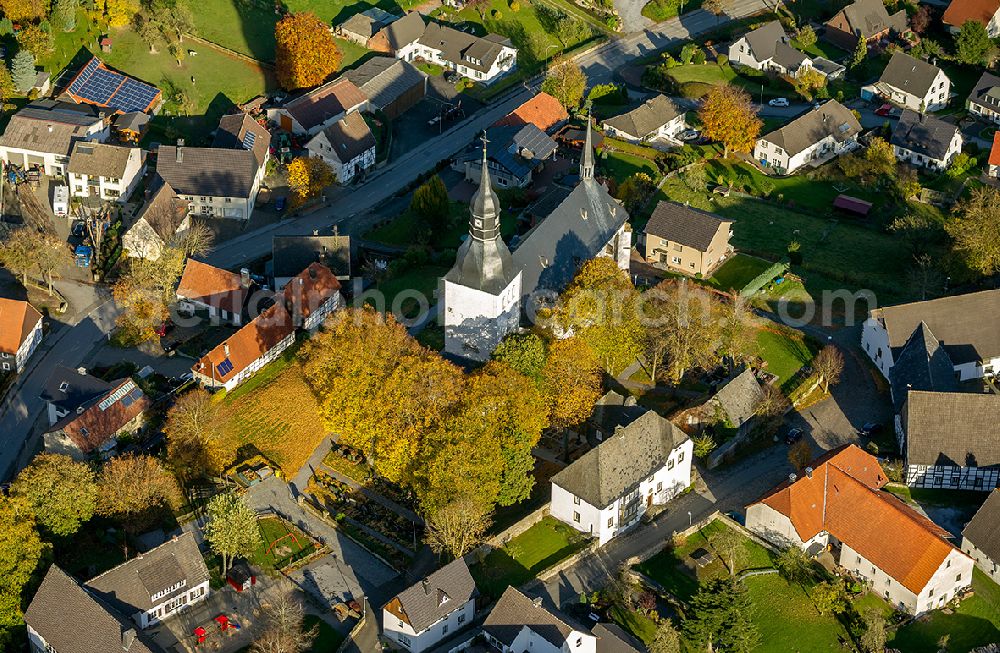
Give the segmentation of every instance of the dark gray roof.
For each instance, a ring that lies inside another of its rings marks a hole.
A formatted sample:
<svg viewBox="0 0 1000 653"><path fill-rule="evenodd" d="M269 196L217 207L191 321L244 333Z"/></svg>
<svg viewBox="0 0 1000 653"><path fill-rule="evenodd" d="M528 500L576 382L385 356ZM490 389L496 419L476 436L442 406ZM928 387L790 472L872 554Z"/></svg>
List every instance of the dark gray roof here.
<svg viewBox="0 0 1000 653"><path fill-rule="evenodd" d="M558 147L557 143L543 131L532 123L521 125L511 125L495 126L487 129L487 158L514 176L525 179L538 164L552 156ZM456 160L463 161L480 162L482 154L481 146L471 145Z"/></svg>
<svg viewBox="0 0 1000 653"><path fill-rule="evenodd" d="M606 434L613 433L616 428L627 426L644 414L647 409L637 405L635 398L631 395L626 397L612 390L598 400L595 404L589 420L592 425Z"/></svg>
<svg viewBox="0 0 1000 653"><path fill-rule="evenodd" d="M658 95L649 99L633 110L604 121L604 124L612 127L619 131L640 139L644 138L684 112L665 95Z"/></svg>
<svg viewBox="0 0 1000 653"><path fill-rule="evenodd" d="M716 394L714 399L726 414L732 424L737 427L741 426L752 418L758 405L765 395L752 369L748 368L724 385Z"/></svg>
<svg viewBox="0 0 1000 653"><path fill-rule="evenodd" d="M114 123L115 127L122 130L127 130L135 132L140 132L144 129L151 119L150 115L144 112L130 112L116 115Z"/></svg>
<svg viewBox="0 0 1000 653"><path fill-rule="evenodd" d="M812 58L812 67L818 71L828 76L840 73L846 70L845 66L830 60L823 57Z"/></svg>
<svg viewBox="0 0 1000 653"><path fill-rule="evenodd" d="M374 136L360 112L352 112L323 130L324 135L341 163L347 163L376 147L376 141Z"/></svg>
<svg viewBox="0 0 1000 653"><path fill-rule="evenodd" d="M934 116L920 113L906 109L893 129L891 140L892 144L929 157L938 160L942 160L946 158L950 145L958 131L958 127Z"/></svg>
<svg viewBox="0 0 1000 653"><path fill-rule="evenodd" d="M968 98L969 102L975 104L985 106L995 111L1000 111L1000 77L994 75L988 72L984 72L977 82Z"/></svg>
<svg viewBox="0 0 1000 653"><path fill-rule="evenodd" d="M645 228L645 233L675 242L705 252L718 232L721 225L733 223L731 219L721 217L715 214L671 201L660 201L654 210Z"/></svg>
<svg viewBox="0 0 1000 653"><path fill-rule="evenodd" d="M413 43L419 39L425 30L426 26L422 17L419 12L413 11L408 13L404 16L388 25L379 32L385 33L387 39L390 47L394 50L399 50L402 46Z"/></svg>
<svg viewBox="0 0 1000 653"><path fill-rule="evenodd" d="M653 411L647 412L627 426L616 430L614 434L551 478L551 482L599 509L604 509L641 481L665 465L667 459L674 450L688 439L687 435L669 421Z"/></svg>
<svg viewBox="0 0 1000 653"><path fill-rule="evenodd" d="M645 653L646 647L616 624L612 623L598 623L593 627L591 632L597 638L596 647L597 653Z"/></svg>
<svg viewBox="0 0 1000 653"><path fill-rule="evenodd" d="M903 410L906 439L906 462L910 465L968 466L987 467L1000 465L1000 432L996 429L1000 421L1000 395L971 393L910 391Z"/></svg>
<svg viewBox="0 0 1000 653"><path fill-rule="evenodd" d="M483 630L491 636L509 647L525 626L557 648L561 648L574 629L561 614L557 615L543 606L540 599L533 600L513 587L508 587L489 614L483 624Z"/></svg>
<svg viewBox="0 0 1000 653"><path fill-rule="evenodd" d="M944 347L952 361L957 365L989 359L1000 355L1000 329L995 328L1000 319L1000 290L989 290L876 309L871 312L871 317L882 321L887 331L894 359L921 322L925 322Z"/></svg>
<svg viewBox="0 0 1000 653"><path fill-rule="evenodd" d="M372 57L357 68L345 72L344 76L357 86L368 98L370 103L378 109L383 109L416 86L426 84L427 74L418 69L409 62L391 57Z"/></svg>
<svg viewBox="0 0 1000 653"><path fill-rule="evenodd" d="M905 402L909 390L949 392L959 390L953 363L945 350L926 324L921 322L915 330L895 361L889 372L889 378L893 403L897 414Z"/></svg>
<svg viewBox="0 0 1000 653"><path fill-rule="evenodd" d="M253 152L241 149L161 146L158 151L157 172L162 179L171 185L178 195L249 198L259 165Z"/></svg>
<svg viewBox="0 0 1000 653"><path fill-rule="evenodd" d="M49 402L64 410L75 411L77 407L85 405L106 394L113 387L109 383L89 374L81 374L78 370L69 368L58 364L53 370L42 389L41 398L45 401ZM60 388L65 383L65 389Z"/></svg>
<svg viewBox="0 0 1000 653"><path fill-rule="evenodd" d="M776 44L773 60L786 69L795 72L808 58L806 55L783 41Z"/></svg>
<svg viewBox="0 0 1000 653"><path fill-rule="evenodd" d="M387 603L386 608L391 612L405 618L415 632L419 633L476 597L478 593L475 583L463 558L460 557L399 594Z"/></svg>
<svg viewBox="0 0 1000 653"><path fill-rule="evenodd" d="M391 23L399 17L377 7L373 7L352 16L340 24L340 29L362 37L366 39L370 38L381 29L385 26Z"/></svg>
<svg viewBox="0 0 1000 653"><path fill-rule="evenodd" d="M854 113L835 100L829 100L820 106L812 108L789 123L761 138L780 147L791 156L800 153L825 138L832 136L836 141L841 142L851 139L861 132L862 128Z"/></svg>
<svg viewBox="0 0 1000 653"><path fill-rule="evenodd" d="M252 151L259 166L263 166L268 156L271 137L269 131L249 115L243 112L236 114L232 114L221 117L212 147L218 148L240 149Z"/></svg>
<svg viewBox="0 0 1000 653"><path fill-rule="evenodd" d="M972 519L965 527L962 533L964 539L969 541L995 563L1000 563L1000 489L994 489L989 495Z"/></svg>
<svg viewBox="0 0 1000 653"><path fill-rule="evenodd" d="M930 89L940 69L936 66L901 52L894 53L879 79L879 83L910 93L920 98L924 97Z"/></svg>
<svg viewBox="0 0 1000 653"><path fill-rule="evenodd" d="M159 177L159 184L148 201L143 205L134 222L133 226L141 220L144 220L164 243L168 243L188 215L188 203L178 197L171 186Z"/></svg>
<svg viewBox="0 0 1000 653"><path fill-rule="evenodd" d="M905 11L898 12L890 17L885 6L881 0L858 0L842 10L846 18L852 34L863 37L867 39L890 28L898 31L905 27Z"/></svg>
<svg viewBox="0 0 1000 653"><path fill-rule="evenodd" d="M133 153L141 158L141 151L137 148L91 142L75 142L67 168L67 172L92 176L97 176L121 178L125 173L129 160Z"/></svg>
<svg viewBox="0 0 1000 653"><path fill-rule="evenodd" d="M0 145L8 147L69 156L74 142L86 139L88 129L103 121L92 109L76 109L81 105L73 105L63 102L39 101L30 104L12 116L0 139Z"/></svg>
<svg viewBox="0 0 1000 653"><path fill-rule="evenodd" d="M429 22L418 40L421 44L441 51L441 56L446 60L482 72L488 72L501 53L503 45L510 46L510 42L504 38L493 34L480 37L434 22Z"/></svg>
<svg viewBox="0 0 1000 653"><path fill-rule="evenodd" d="M51 648L59 653L161 653L162 649L137 632L134 624L130 623L125 615L117 613L108 605L88 591L56 565L51 565L24 615L26 623L43 638Z"/></svg>
<svg viewBox="0 0 1000 653"><path fill-rule="evenodd" d="M140 555L107 572L88 581L86 585L123 614L130 615L151 609L154 605L151 596L184 580L185 585L174 592L157 600L157 604L167 601L175 594L186 593L196 586L209 580L209 573L192 532L187 532L150 551Z"/></svg>
<svg viewBox="0 0 1000 653"><path fill-rule="evenodd" d="M351 237L347 236L314 234L305 236L279 235L272 236L273 277L294 277L314 262L320 262L328 268L339 278L349 278L351 274Z"/></svg>
<svg viewBox="0 0 1000 653"><path fill-rule="evenodd" d="M745 38L755 59L761 62L774 58L777 44L782 43L787 39L787 35L778 20L772 20L745 34Z"/></svg>

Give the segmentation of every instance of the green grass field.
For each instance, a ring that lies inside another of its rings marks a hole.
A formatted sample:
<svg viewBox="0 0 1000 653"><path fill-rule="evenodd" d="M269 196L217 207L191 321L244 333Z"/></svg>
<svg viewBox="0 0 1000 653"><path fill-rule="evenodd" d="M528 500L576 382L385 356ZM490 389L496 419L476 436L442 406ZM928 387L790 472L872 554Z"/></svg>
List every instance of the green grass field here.
<svg viewBox="0 0 1000 653"><path fill-rule="evenodd" d="M775 332L770 330L761 329L757 334L756 340L759 354L767 363L767 371L778 376L783 389L788 390L788 383L802 367L810 362L815 354L802 336L797 334L798 337Z"/></svg>
<svg viewBox="0 0 1000 653"><path fill-rule="evenodd" d="M384 307L376 305L379 310L392 311L412 318L417 314L418 301L411 297L400 298L397 306L397 296L406 291L415 291L426 298L428 307L436 303L433 295L440 278L449 271L448 267L437 265L424 265L412 267L399 274L378 284L375 289L382 293L385 303ZM398 309L393 311L395 305Z"/></svg>
<svg viewBox="0 0 1000 653"><path fill-rule="evenodd" d="M264 516L258 520L262 543L250 557L251 562L265 569L271 569L278 570L305 556L315 548L311 539L299 529L277 517Z"/></svg>
<svg viewBox="0 0 1000 653"><path fill-rule="evenodd" d="M772 263L760 258L738 253L723 264L707 282L718 289L739 291L751 281L771 267Z"/></svg>
<svg viewBox="0 0 1000 653"><path fill-rule="evenodd" d="M651 160L624 152L612 151L600 160L600 166L603 173L613 178L619 185L629 177L638 172L644 172L652 178L654 183L659 180L659 172L656 166Z"/></svg>
<svg viewBox="0 0 1000 653"><path fill-rule="evenodd" d="M912 622L899 630L888 643L890 647L910 653L935 653L939 650L937 644L942 635L950 635L948 652L964 653L974 648L1000 641L1000 587L977 568L973 574L973 585L974 595L966 599L950 615L940 610L933 611L924 619Z"/></svg>
<svg viewBox="0 0 1000 653"><path fill-rule="evenodd" d="M690 0L681 4L681 0L650 0L643 7L641 12L643 16L655 22L661 22L677 16L683 13L688 13L696 10L700 8L702 4L701 0Z"/></svg>
<svg viewBox="0 0 1000 653"><path fill-rule="evenodd" d="M820 615L807 593L807 589L801 585L791 585L778 574L751 577L744 580L753 606L753 621L760 635L760 641L755 651L761 653L786 653L790 651L844 651L838 638L846 638L847 634L841 624L831 615Z"/></svg>

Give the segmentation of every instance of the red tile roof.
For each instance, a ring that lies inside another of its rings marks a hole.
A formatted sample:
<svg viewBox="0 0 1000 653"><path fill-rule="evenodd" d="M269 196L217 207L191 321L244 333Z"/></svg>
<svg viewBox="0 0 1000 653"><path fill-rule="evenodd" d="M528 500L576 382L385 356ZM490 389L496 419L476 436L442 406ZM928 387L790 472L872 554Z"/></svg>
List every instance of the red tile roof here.
<svg viewBox="0 0 1000 653"><path fill-rule="evenodd" d="M989 23L1000 7L1000 0L952 0L942 16L942 22L955 27L959 27L967 21L971 20L980 22L985 26Z"/></svg>
<svg viewBox="0 0 1000 653"><path fill-rule="evenodd" d="M284 289L284 295L285 307L292 316L305 320L329 298L339 292L341 284L331 270L321 263L315 262L290 280Z"/></svg>
<svg viewBox="0 0 1000 653"><path fill-rule="evenodd" d="M270 307L228 339L204 356L192 368L193 372L214 379L218 382L225 383L273 348L286 337L294 332L294 328L291 317L282 305L278 303ZM225 366L223 374L218 366L228 359L232 367Z"/></svg>
<svg viewBox="0 0 1000 653"><path fill-rule="evenodd" d="M3 298L0 298L0 352L14 355L29 336L42 317L40 313L32 306L28 302Z"/></svg>
<svg viewBox="0 0 1000 653"><path fill-rule="evenodd" d="M338 78L311 91L289 102L284 108L304 129L309 130L362 104L367 100L367 96L356 85L346 78Z"/></svg>
<svg viewBox="0 0 1000 653"><path fill-rule="evenodd" d="M988 161L988 165L1000 165L1000 131L994 133L993 142Z"/></svg>
<svg viewBox="0 0 1000 653"><path fill-rule="evenodd" d="M813 462L812 476L784 482L759 501L790 519L800 539L805 542L824 530L856 551L912 591L919 594L948 555L956 549L944 539L948 533L892 495L881 490L887 481L876 459L853 444L832 451Z"/></svg>
<svg viewBox="0 0 1000 653"><path fill-rule="evenodd" d="M112 388L102 397L93 403L81 413L68 416L53 426L49 432L62 430L86 455L98 448L116 434L131 421L150 407L152 402L134 382L130 377L112 382Z"/></svg>
<svg viewBox="0 0 1000 653"><path fill-rule="evenodd" d="M547 131L561 122L568 120L568 114L561 104L552 96L546 93L540 93L518 107L506 116L497 121L496 126L521 126L527 124L533 124L543 131Z"/></svg>
<svg viewBox="0 0 1000 653"><path fill-rule="evenodd" d="M188 259L176 292L178 297L195 301L232 313L241 313L247 290L242 285L240 275L192 259Z"/></svg>

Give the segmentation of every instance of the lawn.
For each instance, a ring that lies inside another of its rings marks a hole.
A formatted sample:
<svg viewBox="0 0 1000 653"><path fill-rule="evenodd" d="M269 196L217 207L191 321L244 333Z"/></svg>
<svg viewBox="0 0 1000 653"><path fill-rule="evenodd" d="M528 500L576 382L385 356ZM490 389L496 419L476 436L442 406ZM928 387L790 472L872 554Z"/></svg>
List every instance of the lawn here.
<svg viewBox="0 0 1000 653"><path fill-rule="evenodd" d="M714 287L724 290L739 291L749 283L773 265L770 261L743 254L736 254L723 264L707 282Z"/></svg>
<svg viewBox="0 0 1000 653"><path fill-rule="evenodd" d="M656 631L656 624L653 620L641 613L634 611L630 611L618 604L614 604L608 611L608 618L648 646L649 646L655 637Z"/></svg>
<svg viewBox="0 0 1000 653"><path fill-rule="evenodd" d="M261 543L250 557L250 562L267 570L279 570L297 560L304 558L316 549L314 541L299 529L279 517L271 516L265 516L257 520L261 538Z"/></svg>
<svg viewBox="0 0 1000 653"><path fill-rule="evenodd" d="M449 268L444 266L431 264L411 267L398 275L379 283L374 289L381 293L383 302L381 306L374 302L377 309L381 311L391 311L395 314L401 314L411 318L415 317L419 309L419 301L411 296L407 296L397 301L397 296L405 291L414 291L427 300L425 308L433 306L436 301L434 294L438 286L439 279L447 273Z"/></svg>
<svg viewBox="0 0 1000 653"><path fill-rule="evenodd" d="M779 80L773 82L765 77L748 77L740 75L727 63L722 65L712 62L701 64L682 64L669 69L668 74L678 86L692 82L715 85L732 85L744 88L755 100L788 95L793 92L790 86ZM776 84L778 88L772 88L771 84Z"/></svg>
<svg viewBox="0 0 1000 653"><path fill-rule="evenodd" d="M760 635L760 641L755 651L759 653L785 653L789 651L844 651L839 640L847 637L847 633L834 616L819 614L803 586L790 584L778 574L749 577L744 580L753 608L752 619Z"/></svg>
<svg viewBox="0 0 1000 653"><path fill-rule="evenodd" d="M947 651L955 653L964 653L974 648L1000 641L1000 588L976 567L973 573L973 584L974 595L964 600L951 615L939 610L934 611L925 618L912 622L899 630L888 643L890 647L911 653L936 653L938 640L945 634L951 635Z"/></svg>
<svg viewBox="0 0 1000 653"><path fill-rule="evenodd" d="M498 598L508 586L519 586L535 577L538 573L584 548L589 541L583 534L555 519L547 516L503 547L492 551L482 562L472 567L472 572L480 591L492 598Z"/></svg>
<svg viewBox="0 0 1000 653"><path fill-rule="evenodd" d="M392 246L406 248L420 241L429 240L428 245L436 250L457 249L469 231L469 203L453 201L450 205L450 225L445 229L438 231L431 231L414 212L407 211L390 221L366 233L363 238ZM507 242L516 233L516 215L510 211L503 211L501 215L501 235Z"/></svg>
<svg viewBox="0 0 1000 653"><path fill-rule="evenodd" d="M655 183L659 178L659 172L654 162L648 159L620 151L609 151L601 160L601 166L602 172L613 178L619 185L632 175L641 172L648 174Z"/></svg>
<svg viewBox="0 0 1000 653"><path fill-rule="evenodd" d="M767 364L767 371L778 376L779 382L785 391L789 390L789 383L802 367L810 362L815 354L809 343L800 333L782 333L769 329L760 329L757 334L756 340L759 354Z"/></svg>

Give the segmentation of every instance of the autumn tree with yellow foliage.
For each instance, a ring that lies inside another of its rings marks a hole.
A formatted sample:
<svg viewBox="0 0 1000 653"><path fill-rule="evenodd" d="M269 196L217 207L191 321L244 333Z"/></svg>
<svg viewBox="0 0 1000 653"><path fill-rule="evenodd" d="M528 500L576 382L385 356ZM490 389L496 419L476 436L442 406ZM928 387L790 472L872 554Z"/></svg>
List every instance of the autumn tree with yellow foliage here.
<svg viewBox="0 0 1000 653"><path fill-rule="evenodd" d="M550 424L556 428L565 428L583 423L591 413L595 403L601 397L601 375L599 362L588 344L580 338L573 337L556 341L550 345L546 362L542 370L542 387L550 401Z"/></svg>
<svg viewBox="0 0 1000 653"><path fill-rule="evenodd" d="M742 89L729 85L713 86L697 113L702 124L702 133L710 139L721 142L724 147L724 158L728 158L730 150L741 153L751 152L763 125L757 114L749 94Z"/></svg>
<svg viewBox="0 0 1000 653"><path fill-rule="evenodd" d="M342 57L328 26L311 12L288 14L275 25L276 57L276 73L279 85L289 91L302 88L312 87L321 84L333 73L339 69Z"/></svg>
<svg viewBox="0 0 1000 653"><path fill-rule="evenodd" d="M304 156L294 159L288 166L288 182L292 195L293 204L299 205L310 198L319 196L323 189L334 183L335 177L329 165L320 158Z"/></svg>
<svg viewBox="0 0 1000 653"><path fill-rule="evenodd" d="M0 0L0 9L5 17L14 22L37 20L45 17L49 7L49 3L45 0Z"/></svg>
<svg viewBox="0 0 1000 653"><path fill-rule="evenodd" d="M105 0L104 5L106 18L110 27L124 27L130 24L139 12L141 8L139 0Z"/></svg>
<svg viewBox="0 0 1000 653"><path fill-rule="evenodd" d="M128 268L111 289L117 305L123 310L116 319L119 341L125 344L137 344L151 340L156 336L155 329L169 317L169 307L175 298L174 289L183 271L184 261L183 253L178 248L166 247L157 261L140 258L129 258Z"/></svg>

